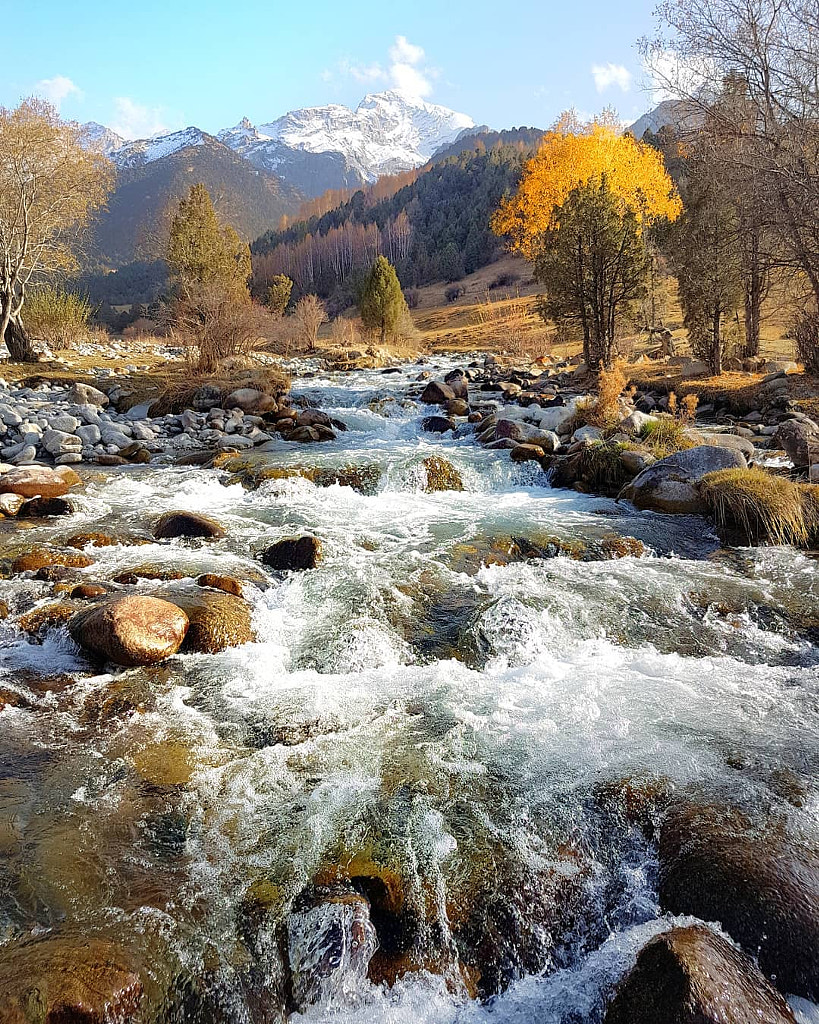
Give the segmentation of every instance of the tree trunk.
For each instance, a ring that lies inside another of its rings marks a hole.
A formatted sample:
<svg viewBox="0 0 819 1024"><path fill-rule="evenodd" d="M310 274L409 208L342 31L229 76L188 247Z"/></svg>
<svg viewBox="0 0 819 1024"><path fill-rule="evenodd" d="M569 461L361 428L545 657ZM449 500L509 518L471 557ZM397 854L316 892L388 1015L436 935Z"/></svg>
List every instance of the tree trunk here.
<svg viewBox="0 0 819 1024"><path fill-rule="evenodd" d="M721 321L721 308L716 306L713 312L712 331L712 350L711 369L714 375L720 375L722 372L722 344L720 331Z"/></svg>
<svg viewBox="0 0 819 1024"><path fill-rule="evenodd" d="M7 325L4 339L12 362L25 363L38 362L38 357L32 346L29 338L23 327L19 317L11 317Z"/></svg>
<svg viewBox="0 0 819 1024"><path fill-rule="evenodd" d="M761 307L764 286L764 277L760 267L758 237L754 234L751 239L751 243L745 285L745 338L744 353L747 359L759 355L760 335Z"/></svg>

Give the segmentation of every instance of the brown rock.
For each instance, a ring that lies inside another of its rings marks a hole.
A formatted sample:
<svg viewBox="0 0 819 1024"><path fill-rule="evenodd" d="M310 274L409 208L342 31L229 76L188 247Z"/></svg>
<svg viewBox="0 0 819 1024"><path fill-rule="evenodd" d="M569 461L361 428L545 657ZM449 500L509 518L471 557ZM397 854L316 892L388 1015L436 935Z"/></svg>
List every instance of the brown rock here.
<svg viewBox="0 0 819 1024"><path fill-rule="evenodd" d="M795 1024L795 1019L786 1002L764 977L749 958L707 927L696 925L675 929L655 937L640 952L636 965L621 985L604 1019L604 1024L763 1024Z"/></svg>
<svg viewBox="0 0 819 1024"><path fill-rule="evenodd" d="M454 417L467 416L469 412L469 405L464 399L456 398L446 404L446 412L448 416Z"/></svg>
<svg viewBox="0 0 819 1024"><path fill-rule="evenodd" d="M178 607L167 601L148 596L135 595L114 598L77 613L69 623L69 630L76 643L87 651L123 666L146 665L161 661L177 652L185 638L189 623L187 615Z"/></svg>
<svg viewBox="0 0 819 1024"><path fill-rule="evenodd" d="M154 527L154 536L158 539L189 538L220 539L226 535L226 531L215 519L201 514L184 511L172 511L162 515L157 521Z"/></svg>
<svg viewBox="0 0 819 1024"><path fill-rule="evenodd" d="M39 497L48 498L60 497L68 492L70 488L81 483L80 477L68 467L53 468L37 465L22 467L0 475L0 492L11 492L27 498Z"/></svg>
<svg viewBox="0 0 819 1024"><path fill-rule="evenodd" d="M545 456L544 450L540 447L533 444L523 443L518 445L510 451L510 458L515 462L538 461Z"/></svg>
<svg viewBox="0 0 819 1024"><path fill-rule="evenodd" d="M422 429L427 432L434 433L445 433L449 431L454 430L456 425L453 420L443 416L428 416L422 422Z"/></svg>
<svg viewBox="0 0 819 1024"><path fill-rule="evenodd" d="M135 1020L144 988L138 975L128 963L122 951L103 939L51 935L47 937L13 942L0 947L0 1019L5 1024L31 1024L35 1021L45 1024L111 1024L115 1021Z"/></svg>
<svg viewBox="0 0 819 1024"><path fill-rule="evenodd" d="M70 592L70 597L76 599L88 600L103 596L109 592L109 588L102 584L88 583L83 583L73 587Z"/></svg>
<svg viewBox="0 0 819 1024"><path fill-rule="evenodd" d="M174 603L186 613L190 623L182 650L199 653L216 653L225 649L251 642L255 639L251 621L251 613L249 605L239 597L223 592L213 592L202 589L197 591L174 592L171 596Z"/></svg>
<svg viewBox="0 0 819 1024"><path fill-rule="evenodd" d="M286 440L292 442L296 442L305 443L319 441L320 437L317 427L307 426L297 426L288 433Z"/></svg>
<svg viewBox="0 0 819 1024"><path fill-rule="evenodd" d="M315 568L322 559L322 545L320 539L307 535L299 537L286 538L265 549L261 554L261 559L264 564L273 569L281 571L301 571Z"/></svg>
<svg viewBox="0 0 819 1024"><path fill-rule="evenodd" d="M710 806L677 805L671 809L661 829L659 849L660 865L660 897L662 908L676 914L690 914L706 920L719 920L724 930L758 960L759 966L783 990L815 1000L819 997L819 849L803 845L787 834L784 823L756 826L745 815L733 809Z"/></svg>
<svg viewBox="0 0 819 1024"><path fill-rule="evenodd" d="M15 559L12 565L12 573L18 573L29 571L36 571L47 566L62 566L76 568L82 568L92 565L94 560L88 556L73 551L65 552L45 547L36 547Z"/></svg>
<svg viewBox="0 0 819 1024"><path fill-rule="evenodd" d="M243 586L241 581L232 577L210 573L206 573L199 576L196 581L199 586L219 590L237 596L242 596Z"/></svg>
<svg viewBox="0 0 819 1024"><path fill-rule="evenodd" d="M26 500L17 513L18 518L40 518L69 515L74 511L71 503L64 498L60 497L45 498L39 497Z"/></svg>
<svg viewBox="0 0 819 1024"><path fill-rule="evenodd" d="M430 381L426 386L420 396L420 402L427 404L436 404L443 405L450 401L456 397L455 393L449 385L435 381Z"/></svg>

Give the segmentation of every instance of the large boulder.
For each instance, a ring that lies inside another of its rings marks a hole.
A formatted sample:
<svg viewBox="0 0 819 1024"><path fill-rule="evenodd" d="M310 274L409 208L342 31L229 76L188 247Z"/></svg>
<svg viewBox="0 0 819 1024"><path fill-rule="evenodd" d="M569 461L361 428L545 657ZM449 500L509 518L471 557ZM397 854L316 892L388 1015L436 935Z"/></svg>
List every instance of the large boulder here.
<svg viewBox="0 0 819 1024"><path fill-rule="evenodd" d="M796 467L801 468L807 468L812 462L819 462L819 426L812 421L805 419L788 419L781 423L772 439L773 448L783 449Z"/></svg>
<svg viewBox="0 0 819 1024"><path fill-rule="evenodd" d="M420 396L420 402L427 404L436 404L443 405L455 398L456 394L449 385L436 381L430 381L426 386Z"/></svg>
<svg viewBox="0 0 819 1024"><path fill-rule="evenodd" d="M816 1001L819 997L819 846L810 847L789 836L785 823L756 825L744 814L730 808L687 805L672 806L661 828L659 848L660 866L660 899L663 910L720 922L725 931L755 957L763 973L774 978L778 988Z"/></svg>
<svg viewBox="0 0 819 1024"><path fill-rule="evenodd" d="M278 405L276 399L257 389L251 388L239 388L230 393L224 400L224 409L240 408L243 412L255 414L263 414L277 409Z"/></svg>
<svg viewBox="0 0 819 1024"><path fill-rule="evenodd" d="M604 1024L763 1024L795 1024L795 1018L784 999L759 971L750 959L724 939L702 924L673 929L654 938L641 950L636 965L621 984L604 1018Z"/></svg>
<svg viewBox="0 0 819 1024"><path fill-rule="evenodd" d="M255 639L251 621L251 611L246 601L229 593L199 589L195 591L175 592L169 595L172 601L185 612L189 620L189 626L182 650L199 653L214 653L251 642Z"/></svg>
<svg viewBox="0 0 819 1024"><path fill-rule="evenodd" d="M75 471L65 466L53 469L46 466L34 465L15 469L0 475L0 493L14 493L26 498L39 497L50 498L64 496L72 487L81 483L81 479Z"/></svg>
<svg viewBox="0 0 819 1024"><path fill-rule="evenodd" d="M218 539L225 536L225 530L215 519L198 513L183 511L171 511L160 516L154 527L154 536L158 539L191 538Z"/></svg>
<svg viewBox="0 0 819 1024"><path fill-rule="evenodd" d="M79 405L84 405L100 407L108 406L109 402L109 398L105 393L90 385L77 382L67 391L66 398L69 402Z"/></svg>
<svg viewBox="0 0 819 1024"><path fill-rule="evenodd" d="M88 652L122 666L148 665L161 661L177 652L185 638L190 623L184 611L168 601L148 596L134 595L115 598L95 605L79 612L71 619L68 626L71 636L79 646Z"/></svg>
<svg viewBox="0 0 819 1024"><path fill-rule="evenodd" d="M0 1019L6 1024L31 1024L35 1021L47 1024L102 1024L137 1019L143 988L141 981L121 950L107 941L90 937L48 935L39 938L16 941L0 947Z"/></svg>
<svg viewBox="0 0 819 1024"><path fill-rule="evenodd" d="M297 537L286 538L273 544L260 553L262 562L270 568L281 571L301 571L316 568L322 557L322 547L321 542L318 538L308 535Z"/></svg>
<svg viewBox="0 0 819 1024"><path fill-rule="evenodd" d="M705 513L706 509L697 486L700 480L709 473L722 469L747 468L747 462L742 453L732 448L703 445L679 452L660 460L638 474L620 493L620 498L628 499L638 508L670 513L689 514Z"/></svg>

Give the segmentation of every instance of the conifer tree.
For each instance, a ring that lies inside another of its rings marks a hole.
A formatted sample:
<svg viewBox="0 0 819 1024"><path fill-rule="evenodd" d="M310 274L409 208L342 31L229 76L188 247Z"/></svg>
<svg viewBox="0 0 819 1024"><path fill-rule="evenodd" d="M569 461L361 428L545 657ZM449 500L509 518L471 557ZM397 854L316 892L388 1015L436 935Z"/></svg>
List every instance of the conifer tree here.
<svg viewBox="0 0 819 1024"><path fill-rule="evenodd" d="M277 274L271 280L268 286L267 293L267 306L274 314L283 315L290 300L293 286L293 282L287 275L281 274Z"/></svg>
<svg viewBox="0 0 819 1024"><path fill-rule="evenodd" d="M251 269L249 248L230 225L220 225L207 189L203 184L194 184L187 197L182 199L171 226L167 260L183 291L189 293L208 286L217 285L235 293L237 299L249 299L247 284Z"/></svg>
<svg viewBox="0 0 819 1024"><path fill-rule="evenodd" d="M394 268L384 256L377 256L364 285L359 306L362 320L365 326L379 330L381 343L385 343L388 335L395 331L405 307L405 301L400 284Z"/></svg>

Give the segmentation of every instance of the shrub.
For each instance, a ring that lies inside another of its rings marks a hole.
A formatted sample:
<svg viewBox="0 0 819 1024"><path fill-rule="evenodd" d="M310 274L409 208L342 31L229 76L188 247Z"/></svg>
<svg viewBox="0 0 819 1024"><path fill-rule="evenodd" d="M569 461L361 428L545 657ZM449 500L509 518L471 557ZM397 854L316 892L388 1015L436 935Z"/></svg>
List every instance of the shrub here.
<svg viewBox="0 0 819 1024"><path fill-rule="evenodd" d="M360 321L354 320L347 317L338 316L330 323L330 334L333 347L349 349L354 349L362 347L363 343L360 326Z"/></svg>
<svg viewBox="0 0 819 1024"><path fill-rule="evenodd" d="M195 295L178 299L174 305L171 330L171 337L184 348L188 363L202 373L212 371L227 357L246 355L262 344L271 320L270 313L249 300L240 301L234 293L215 283L196 289Z"/></svg>
<svg viewBox="0 0 819 1024"><path fill-rule="evenodd" d="M320 299L315 294L308 294L299 299L291 317L291 325L298 341L309 351L314 351L317 343L319 327L328 320L326 309Z"/></svg>
<svg viewBox="0 0 819 1024"><path fill-rule="evenodd" d="M640 437L643 444L656 458L660 459L679 451L694 447L693 443L686 434L686 423L673 416L660 416L653 422L647 423L641 432Z"/></svg>
<svg viewBox="0 0 819 1024"><path fill-rule="evenodd" d="M65 290L57 286L44 284L34 287L27 297L25 307L26 325L31 335L46 342L52 347L65 348L86 335L88 331L88 323L93 311L91 304L86 296Z"/></svg>
<svg viewBox="0 0 819 1024"><path fill-rule="evenodd" d="M519 281L519 275L515 273L504 273L498 275L489 283L488 288L492 290L498 289L504 287L509 287L515 284Z"/></svg>
<svg viewBox="0 0 819 1024"><path fill-rule="evenodd" d="M601 368L598 374L598 394L596 399L591 403L583 407L583 413L586 423L603 428L614 426L620 418L619 400L628 382L622 363L617 362L609 369Z"/></svg>
<svg viewBox="0 0 819 1024"><path fill-rule="evenodd" d="M420 303L421 295L420 290L416 288L411 288L404 291L404 296L408 309L416 309Z"/></svg>
<svg viewBox="0 0 819 1024"><path fill-rule="evenodd" d="M445 290L445 297L447 302L450 303L454 302L463 295L465 294L465 287L462 285L452 285Z"/></svg>
<svg viewBox="0 0 819 1024"><path fill-rule="evenodd" d="M816 487L801 486L789 480L754 467L746 469L725 469L706 475L700 485L700 491L712 514L720 536L732 543L743 545L768 544L789 544L799 547L807 547L816 536L819 525L819 502L816 497Z"/></svg>

